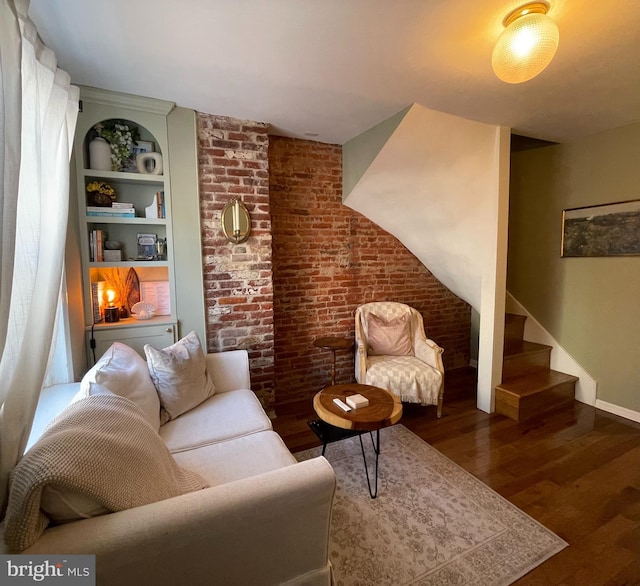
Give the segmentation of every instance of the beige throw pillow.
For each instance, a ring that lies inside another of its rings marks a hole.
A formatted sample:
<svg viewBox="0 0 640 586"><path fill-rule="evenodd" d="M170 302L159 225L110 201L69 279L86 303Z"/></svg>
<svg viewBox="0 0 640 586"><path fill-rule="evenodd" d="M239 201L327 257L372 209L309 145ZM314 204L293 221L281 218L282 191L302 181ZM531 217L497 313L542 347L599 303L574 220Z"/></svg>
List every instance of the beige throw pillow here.
<svg viewBox="0 0 640 586"><path fill-rule="evenodd" d="M162 350L157 349L147 344L144 348L147 359L148 369L160 399L160 403L166 414L162 416L162 423L175 418L183 413L192 409L214 394L215 388L206 367L206 359L196 332L192 332L176 343Z"/></svg>
<svg viewBox="0 0 640 586"><path fill-rule="evenodd" d="M388 321L374 314L369 314L367 320L367 337L371 355L383 355L400 356L413 354L409 317L408 313Z"/></svg>
<svg viewBox="0 0 640 586"><path fill-rule="evenodd" d="M93 395L92 389L98 388L94 385L100 385L117 395L127 398L139 406L145 414L147 420L157 432L160 427L160 403L158 395L145 361L135 350L120 342L114 342L112 345L85 375L81 382L79 391L73 402Z"/></svg>

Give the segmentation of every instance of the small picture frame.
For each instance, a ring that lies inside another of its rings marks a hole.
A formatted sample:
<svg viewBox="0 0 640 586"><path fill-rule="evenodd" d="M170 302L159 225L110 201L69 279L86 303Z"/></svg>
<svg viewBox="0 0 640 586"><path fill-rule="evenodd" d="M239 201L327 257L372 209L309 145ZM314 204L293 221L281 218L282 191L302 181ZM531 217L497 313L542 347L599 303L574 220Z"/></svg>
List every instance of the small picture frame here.
<svg viewBox="0 0 640 586"><path fill-rule="evenodd" d="M147 233L137 233L137 255L136 260L151 261L155 259L157 253L156 250L156 244L158 240L157 234Z"/></svg>
<svg viewBox="0 0 640 586"><path fill-rule="evenodd" d="M155 152L155 146L153 142L149 141L137 141L132 148L132 153L134 158L139 154L146 153Z"/></svg>

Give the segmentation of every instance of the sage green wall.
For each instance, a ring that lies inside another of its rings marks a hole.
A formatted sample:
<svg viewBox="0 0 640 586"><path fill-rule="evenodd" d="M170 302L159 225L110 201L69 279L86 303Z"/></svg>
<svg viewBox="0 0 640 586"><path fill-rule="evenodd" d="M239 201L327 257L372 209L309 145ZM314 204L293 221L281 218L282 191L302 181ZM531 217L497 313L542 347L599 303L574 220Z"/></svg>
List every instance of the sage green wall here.
<svg viewBox="0 0 640 586"><path fill-rule="evenodd" d="M171 150L170 155L170 166L172 205L172 214L176 292L176 303L178 320L179 336L183 337L191 331L196 331L202 344L206 347L206 333L200 219L198 165L195 111L176 106L167 117L168 135Z"/></svg>
<svg viewBox="0 0 640 586"><path fill-rule="evenodd" d="M408 107L380 123L343 145L343 198L347 197L393 133L412 106Z"/></svg>
<svg viewBox="0 0 640 586"><path fill-rule="evenodd" d="M598 383L597 400L640 413L640 257L560 258L562 209L639 199L640 195L640 124L634 124L560 145L513 153L512 158L507 289L590 374Z"/></svg>

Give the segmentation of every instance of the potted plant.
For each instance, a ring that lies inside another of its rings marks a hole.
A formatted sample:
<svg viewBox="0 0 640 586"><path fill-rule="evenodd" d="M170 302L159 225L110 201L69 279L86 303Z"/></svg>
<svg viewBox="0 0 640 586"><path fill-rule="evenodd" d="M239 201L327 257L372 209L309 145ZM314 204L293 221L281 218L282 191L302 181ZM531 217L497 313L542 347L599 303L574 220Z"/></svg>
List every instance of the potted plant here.
<svg viewBox="0 0 640 586"><path fill-rule="evenodd" d="M110 119L94 125L93 130L93 138L100 138L106 140L111 150L111 170L116 171L121 171L126 168L132 155L132 150L140 136L138 127L126 120Z"/></svg>

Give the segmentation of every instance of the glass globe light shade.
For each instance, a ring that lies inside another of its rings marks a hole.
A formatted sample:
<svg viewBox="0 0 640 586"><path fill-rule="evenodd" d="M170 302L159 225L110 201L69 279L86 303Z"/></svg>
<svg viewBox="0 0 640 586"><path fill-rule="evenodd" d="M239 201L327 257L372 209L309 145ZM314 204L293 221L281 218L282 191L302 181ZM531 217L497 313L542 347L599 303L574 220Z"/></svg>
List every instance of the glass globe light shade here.
<svg viewBox="0 0 640 586"><path fill-rule="evenodd" d="M520 83L532 79L544 70L552 60L556 52L559 40L559 31L555 22L547 14L535 13L528 13L511 22L499 37L492 53L492 68L499 79L508 83Z"/></svg>

